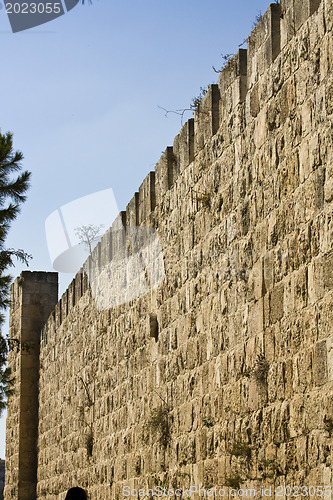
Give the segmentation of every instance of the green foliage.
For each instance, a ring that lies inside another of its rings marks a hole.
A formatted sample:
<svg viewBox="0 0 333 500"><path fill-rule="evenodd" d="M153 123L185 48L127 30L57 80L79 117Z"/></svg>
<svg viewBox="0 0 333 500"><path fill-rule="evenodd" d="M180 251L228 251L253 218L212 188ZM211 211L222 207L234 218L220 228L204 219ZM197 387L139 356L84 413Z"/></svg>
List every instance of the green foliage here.
<svg viewBox="0 0 333 500"><path fill-rule="evenodd" d="M31 256L27 254L21 249L17 250L10 248L5 248L5 241L12 222L15 220L20 210L20 204L24 202L26 198L25 194L29 186L30 172L26 171L22 171L21 162L23 159L23 154L19 151L13 152L13 134L9 132L2 134L0 132L0 310L3 311L9 306L9 286L12 279L7 273L8 268L14 265L13 261L14 257L18 260L27 264ZM2 334L0 334L0 415L6 405L6 398L13 393L13 379L11 378L10 371L6 366L8 350L7 342ZM4 320L4 316L0 312L0 326Z"/></svg>

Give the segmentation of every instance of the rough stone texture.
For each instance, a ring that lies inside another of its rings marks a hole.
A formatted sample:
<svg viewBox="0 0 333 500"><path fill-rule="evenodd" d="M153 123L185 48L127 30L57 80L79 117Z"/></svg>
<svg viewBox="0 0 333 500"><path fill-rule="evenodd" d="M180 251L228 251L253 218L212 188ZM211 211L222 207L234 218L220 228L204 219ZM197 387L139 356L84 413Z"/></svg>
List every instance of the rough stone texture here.
<svg viewBox="0 0 333 500"><path fill-rule="evenodd" d="M7 455L5 497L23 500L30 500L36 497L37 471L38 410L38 393L40 332L50 313L54 308L58 299L58 278L57 273L34 272L22 272L11 288L10 342L9 363L15 382L15 391L8 406L7 422L6 451Z"/></svg>
<svg viewBox="0 0 333 500"><path fill-rule="evenodd" d="M76 482L87 488L93 500L123 498L123 485L139 488L161 484L172 487L193 484L204 487L219 486L232 498L231 486L257 489L284 486L332 486L333 376L333 198L332 122L333 118L332 33L333 10L331 0L284 0L280 6L272 4L248 39L248 51L240 50L220 75L218 87L213 85L191 120L184 127L127 206L104 237L85 268L95 280L94 267L117 261L126 240L130 259L132 245L131 227L138 224L156 229L163 249L165 280L155 288L150 285L148 294L107 310L99 311L86 275L79 273L52 313L42 331L40 345L37 499L64 499L66 490ZM17 394L10 399L7 435L7 500L18 499L19 457L29 425L19 433L21 381L17 376ZM18 335L21 299L14 294L11 322ZM25 354L12 352L9 363L17 374ZM32 369L26 383L34 383L36 374Z"/></svg>

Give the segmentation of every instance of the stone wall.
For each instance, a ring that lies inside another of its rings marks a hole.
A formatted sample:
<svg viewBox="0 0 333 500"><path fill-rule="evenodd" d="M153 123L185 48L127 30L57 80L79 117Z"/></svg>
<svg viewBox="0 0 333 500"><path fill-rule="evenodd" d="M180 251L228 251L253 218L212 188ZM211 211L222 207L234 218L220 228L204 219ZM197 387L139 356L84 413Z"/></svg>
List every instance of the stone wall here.
<svg viewBox="0 0 333 500"><path fill-rule="evenodd" d="M275 489L284 486L332 486L333 380L333 202L332 121L333 117L332 34L333 9L331 0L286 0L271 5L248 39L247 50L240 50L231 60L202 101L193 119L188 121L144 182L55 307L42 331L40 345L37 499L64 499L66 490L75 483L87 488L92 499L101 500L123 498L123 486L135 488L196 486L225 488L227 498L237 488L256 488L258 498L262 487ZM17 432L18 395L9 401L8 439L6 500L16 498L15 457L22 445ZM24 354L12 352L10 364L17 367ZM119 294L109 285L123 281ZM20 306L15 298L12 319ZM130 291L141 289L136 299ZM162 251L155 245L157 233Z"/></svg>

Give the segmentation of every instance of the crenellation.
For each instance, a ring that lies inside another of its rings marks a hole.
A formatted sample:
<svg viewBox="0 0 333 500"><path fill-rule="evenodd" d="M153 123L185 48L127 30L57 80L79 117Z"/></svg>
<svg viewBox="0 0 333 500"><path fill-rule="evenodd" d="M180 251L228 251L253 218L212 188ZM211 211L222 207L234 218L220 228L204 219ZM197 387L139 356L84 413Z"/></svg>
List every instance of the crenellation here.
<svg viewBox="0 0 333 500"><path fill-rule="evenodd" d="M83 272L83 268L81 268L79 272L75 275L75 303L77 304L81 298L83 294L82 288Z"/></svg>
<svg viewBox="0 0 333 500"><path fill-rule="evenodd" d="M55 307L55 322L56 328L59 328L61 326L62 320L62 299L60 298Z"/></svg>
<svg viewBox="0 0 333 500"><path fill-rule="evenodd" d="M139 189L139 225L146 221L149 217L152 212L155 208L156 204L155 189L155 172L150 172L146 177L142 183Z"/></svg>
<svg viewBox="0 0 333 500"><path fill-rule="evenodd" d="M178 160L176 164L177 172L183 172L188 165L193 161L194 157L194 120L195 119L191 118L184 124L177 138L177 148L174 142L174 150L178 151Z"/></svg>
<svg viewBox="0 0 333 500"><path fill-rule="evenodd" d="M281 48L280 31L280 19L281 13L279 4L271 4L251 33L247 40L247 75L248 89L250 90L258 81L261 75L263 75L270 67L280 52Z"/></svg>
<svg viewBox="0 0 333 500"><path fill-rule="evenodd" d="M110 262L112 259L112 228L108 228L106 232L104 234L101 240L101 251L100 262L100 266L107 266ZM127 219L127 214L126 217Z"/></svg>
<svg viewBox="0 0 333 500"><path fill-rule="evenodd" d="M281 0L281 6L272 4L249 38L247 50L240 50L220 73L218 85L211 86L192 119L185 124L127 206L118 216L54 309L51 305L55 291L55 274L29 273L16 280L11 290L10 336L32 342L31 357L24 352L9 352L9 360L19 391L38 390L38 441L38 453L32 451L33 438L21 439L20 430L30 429L29 397L18 392L9 400L7 436L7 471L6 500L19 500L20 472L30 481L29 462L37 465L37 495L30 491L28 500L61 499L74 480L86 487L92 499L105 500L123 498L123 486L152 487L158 482L173 487L218 485L226 490L225 498L234 497L230 484L235 480L241 489L300 484L331 487L333 344L333 209L331 99L332 0ZM53 310L39 333L36 317L43 306ZM104 284L95 279L97 272L106 270ZM154 415L162 424L154 430ZM29 377L21 383L22 368ZM153 279L160 271L161 281Z"/></svg>
<svg viewBox="0 0 333 500"><path fill-rule="evenodd" d="M98 243L92 251L90 258L88 260L85 265L87 264L89 265L85 268L88 272L89 281L90 285L98 276L102 267L102 246L101 242L98 242Z"/></svg>
<svg viewBox="0 0 333 500"><path fill-rule="evenodd" d="M175 157L172 146L168 146L165 150L155 168L156 196L156 204L160 204L162 201L165 194L169 190L176 180L178 176L179 172L177 167L177 163ZM178 162L178 166L185 160L180 161ZM192 143L193 145L193 138Z"/></svg>

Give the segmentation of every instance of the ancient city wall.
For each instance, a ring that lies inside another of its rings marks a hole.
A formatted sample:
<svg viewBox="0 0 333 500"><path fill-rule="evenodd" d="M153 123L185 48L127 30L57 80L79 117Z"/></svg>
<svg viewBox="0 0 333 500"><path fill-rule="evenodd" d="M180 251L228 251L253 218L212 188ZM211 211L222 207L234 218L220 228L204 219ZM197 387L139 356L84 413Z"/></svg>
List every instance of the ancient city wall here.
<svg viewBox="0 0 333 500"><path fill-rule="evenodd" d="M160 485L171 487L194 486L225 488L227 498L232 488L274 488L285 486L332 486L333 379L333 201L332 121L333 117L332 34L333 10L331 0L288 0L271 5L248 39L247 50L239 50L220 75L218 85L212 85L192 120L188 121L116 221L51 313L40 335L37 458L37 499L64 499L66 490L75 483L87 488L93 500L123 498L123 487L144 488ZM17 394L10 400L7 436L8 471L5 499L21 499L18 460L29 417L20 417L23 378L17 377ZM19 336L22 304L15 294L20 289L18 280L13 287L12 336ZM25 355L21 348L11 353L10 363L16 374ZM35 273L24 273L24 283L35 283ZM126 279L122 273L124 262L132 269ZM122 280L116 302L110 284L117 287Z"/></svg>

